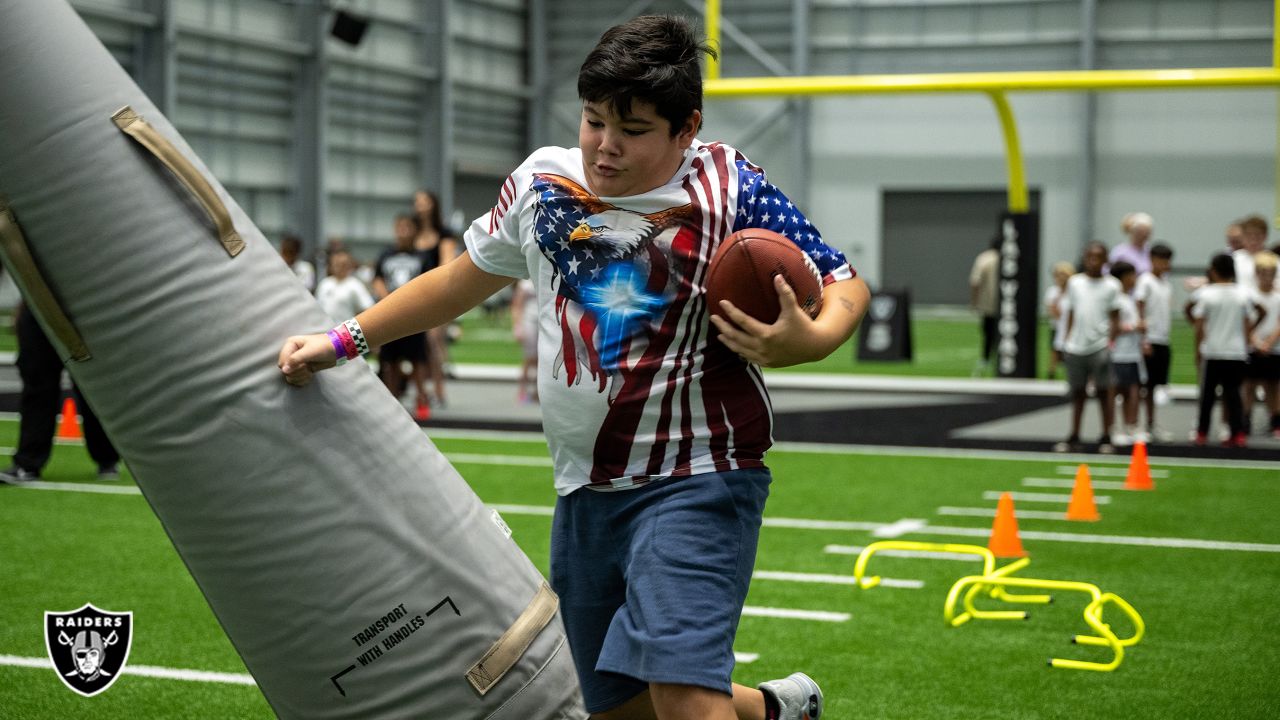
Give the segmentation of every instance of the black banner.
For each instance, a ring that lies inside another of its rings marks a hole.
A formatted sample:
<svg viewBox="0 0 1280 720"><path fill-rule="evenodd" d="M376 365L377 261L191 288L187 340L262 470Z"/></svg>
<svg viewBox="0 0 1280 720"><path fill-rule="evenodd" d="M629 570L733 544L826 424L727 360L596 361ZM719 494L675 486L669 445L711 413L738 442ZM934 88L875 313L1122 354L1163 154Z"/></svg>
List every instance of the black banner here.
<svg viewBox="0 0 1280 720"><path fill-rule="evenodd" d="M863 320L857 350L857 359L875 361L908 361L912 359L912 346L909 290L879 291L872 294L867 312Z"/></svg>
<svg viewBox="0 0 1280 720"><path fill-rule="evenodd" d="M1024 213L1006 213L1002 216L1000 230L1002 241L1000 246L998 329L996 360L996 375L1000 377L1034 378L1036 374L1037 330L1039 301L1039 255L1040 241L1038 212Z"/></svg>

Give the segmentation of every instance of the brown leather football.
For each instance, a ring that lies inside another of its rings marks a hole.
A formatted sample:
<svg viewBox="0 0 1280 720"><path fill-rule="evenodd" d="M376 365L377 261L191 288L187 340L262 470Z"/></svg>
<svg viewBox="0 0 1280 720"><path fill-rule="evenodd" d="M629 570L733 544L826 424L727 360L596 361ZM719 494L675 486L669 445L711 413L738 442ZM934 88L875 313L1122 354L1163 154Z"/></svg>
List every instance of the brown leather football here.
<svg viewBox="0 0 1280 720"><path fill-rule="evenodd" d="M774 276L781 274L795 292L800 306L811 318L818 316L822 303L822 285L821 276L815 264L796 244L783 235L769 230L750 228L734 233L724 241L712 259L705 284L708 306L712 314L725 315L718 302L725 299L755 319L771 324L777 320L780 310L779 299L773 283Z"/></svg>

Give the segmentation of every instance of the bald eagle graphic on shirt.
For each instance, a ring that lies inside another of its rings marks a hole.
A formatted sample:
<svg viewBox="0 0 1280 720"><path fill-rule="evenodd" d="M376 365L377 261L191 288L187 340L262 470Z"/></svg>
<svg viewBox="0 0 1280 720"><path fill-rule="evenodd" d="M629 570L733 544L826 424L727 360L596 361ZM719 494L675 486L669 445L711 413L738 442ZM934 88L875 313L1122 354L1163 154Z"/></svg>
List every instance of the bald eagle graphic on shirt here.
<svg viewBox="0 0 1280 720"><path fill-rule="evenodd" d="M644 360L643 351L655 324L660 324L682 278L670 258L670 245L692 217L691 203L647 214L630 211L602 200L574 181L561 175L541 173L534 175L533 188L538 198L534 213L536 238L541 251L553 267L553 284L556 290L555 315L562 332L561 348L551 372L571 386L590 376L603 393L610 378Z"/></svg>

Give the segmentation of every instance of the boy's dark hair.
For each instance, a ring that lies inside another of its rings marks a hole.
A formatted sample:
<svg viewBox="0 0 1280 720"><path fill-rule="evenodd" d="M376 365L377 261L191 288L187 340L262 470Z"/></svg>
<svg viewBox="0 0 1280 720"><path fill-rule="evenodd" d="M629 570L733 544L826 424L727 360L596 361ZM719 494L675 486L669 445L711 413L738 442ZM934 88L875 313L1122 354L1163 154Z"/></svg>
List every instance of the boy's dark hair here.
<svg viewBox="0 0 1280 720"><path fill-rule="evenodd" d="M1157 242L1151 246L1149 253L1152 258L1157 258L1171 260L1173 256L1173 251L1170 246L1162 242Z"/></svg>
<svg viewBox="0 0 1280 720"><path fill-rule="evenodd" d="M638 100L654 105L658 115L670 122L670 135L675 136L694 110L701 110L703 97L700 58L703 53L716 57L716 51L699 37L692 23L685 17L665 15L639 16L607 30L583 62L578 75L578 95L584 102L607 103L620 118L630 115L632 101Z"/></svg>
<svg viewBox="0 0 1280 720"><path fill-rule="evenodd" d="M1110 274L1117 279L1123 279L1124 276L1135 273L1136 269L1134 265L1126 261L1117 261L1111 265Z"/></svg>
<svg viewBox="0 0 1280 720"><path fill-rule="evenodd" d="M302 241L300 237L291 233L286 233L281 237L280 247L282 252L290 252L297 253L301 251L302 245Z"/></svg>
<svg viewBox="0 0 1280 720"><path fill-rule="evenodd" d="M1212 259L1210 265L1210 269L1223 281L1229 280L1234 281L1236 277L1234 261L1231 255L1224 254L1216 254Z"/></svg>

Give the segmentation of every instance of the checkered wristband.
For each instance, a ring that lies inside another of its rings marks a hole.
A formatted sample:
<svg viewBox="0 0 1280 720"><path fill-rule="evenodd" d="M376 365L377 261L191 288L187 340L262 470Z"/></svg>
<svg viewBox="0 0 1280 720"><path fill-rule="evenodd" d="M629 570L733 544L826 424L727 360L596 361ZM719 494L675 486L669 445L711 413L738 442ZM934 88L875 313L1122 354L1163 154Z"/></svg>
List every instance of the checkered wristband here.
<svg viewBox="0 0 1280 720"><path fill-rule="evenodd" d="M362 356L367 355L370 351L370 349L362 328L354 317L342 323L348 332L350 337L354 342L357 355Z"/></svg>

